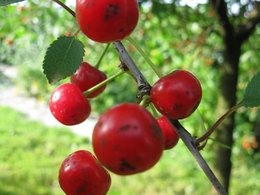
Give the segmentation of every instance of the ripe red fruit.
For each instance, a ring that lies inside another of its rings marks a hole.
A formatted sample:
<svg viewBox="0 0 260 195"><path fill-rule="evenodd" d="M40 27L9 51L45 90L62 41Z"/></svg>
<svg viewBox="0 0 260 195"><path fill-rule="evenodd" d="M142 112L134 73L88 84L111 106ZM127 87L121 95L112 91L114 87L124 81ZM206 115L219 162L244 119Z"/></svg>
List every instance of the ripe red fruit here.
<svg viewBox="0 0 260 195"><path fill-rule="evenodd" d="M182 119L187 117L195 111L199 104L201 100L202 95L202 91L200 83L194 75L187 71L183 70L177 70L159 79L153 86L151 90L151 99L153 103L159 112L167 117L171 119Z"/></svg>
<svg viewBox="0 0 260 195"><path fill-rule="evenodd" d="M164 149L170 149L174 147L178 142L179 141L179 137L175 129L168 120L165 116L162 116L157 119L157 121L158 123L161 128L162 132L164 136L165 143L164 145Z"/></svg>
<svg viewBox="0 0 260 195"><path fill-rule="evenodd" d="M120 175L128 175L145 171L155 165L159 160L162 154L164 146L164 139L160 128L155 118L144 108L137 104L131 103L123 103L111 108L101 115L94 128L92 142L94 151L99 161L110 171Z"/></svg>
<svg viewBox="0 0 260 195"><path fill-rule="evenodd" d="M68 195L105 195L108 191L110 187L111 183L111 178L109 174L101 165L97 160L90 152L84 150L80 150L73 153L66 158L62 163L59 172L59 182L60 186L64 192Z"/></svg>
<svg viewBox="0 0 260 195"><path fill-rule="evenodd" d="M83 33L91 39L98 42L112 42L122 40L132 32L136 26L138 21L139 13L137 0L80 0L76 0L76 17L79 25Z"/></svg>
<svg viewBox="0 0 260 195"><path fill-rule="evenodd" d="M77 85L83 92L98 84L103 81L107 78L105 74L97 69L86 62L82 62L81 66L79 68L71 77L71 82ZM88 95L87 97L90 98L96 97L98 95L102 92L103 92L106 87L106 85L105 85Z"/></svg>
<svg viewBox="0 0 260 195"><path fill-rule="evenodd" d="M80 89L74 84L70 83L66 83L61 85L55 89L51 95L49 103L49 107L54 117L60 122L65 125L74 125L78 124L82 122L89 116L91 109L91 108L88 101L84 96Z"/></svg>

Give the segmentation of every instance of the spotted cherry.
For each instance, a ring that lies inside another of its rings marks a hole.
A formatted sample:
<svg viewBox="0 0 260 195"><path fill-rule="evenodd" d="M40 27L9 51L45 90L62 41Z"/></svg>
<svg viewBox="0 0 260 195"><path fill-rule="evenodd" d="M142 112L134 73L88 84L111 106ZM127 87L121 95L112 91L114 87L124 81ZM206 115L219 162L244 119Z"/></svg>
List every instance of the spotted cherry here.
<svg viewBox="0 0 260 195"><path fill-rule="evenodd" d="M175 129L168 120L165 116L160 116L157 120L158 123L161 128L162 132L164 136L165 143L164 145L164 149L170 149L174 147L178 142L179 141L179 137Z"/></svg>
<svg viewBox="0 0 260 195"><path fill-rule="evenodd" d="M65 83L56 88L51 95L49 102L49 107L51 112L56 119L60 122L65 125L75 125L80 123L84 121L89 115L91 111L91 108L89 103L87 99L80 90L77 85L70 83Z"/></svg>
<svg viewBox="0 0 260 195"><path fill-rule="evenodd" d="M82 31L86 36L95 41L104 43L107 42L112 42L121 40L130 35L135 28L137 24L139 16L139 12L137 0L76 0L76 18L79 25Z"/></svg>
<svg viewBox="0 0 260 195"><path fill-rule="evenodd" d="M110 187L111 183L111 178L109 174L89 151L83 150L78 150L67 157L62 163L59 172L59 182L60 186L64 192L68 195L105 195L108 191Z"/></svg>
<svg viewBox="0 0 260 195"><path fill-rule="evenodd" d="M121 175L128 175L145 171L155 165L159 160L162 154L164 147L164 139L160 128L156 120L146 109L135 103L123 103L109 109L100 116L94 128L92 139L93 149L99 161L108 169L112 172Z"/></svg>
<svg viewBox="0 0 260 195"><path fill-rule="evenodd" d="M79 68L71 77L71 82L77 85L81 90L83 92L98 84L106 79L107 77L105 73L97 69L86 62L82 62ZM106 86L106 84L95 91L91 93L86 97L89 98L93 98L97 96L105 90Z"/></svg>
<svg viewBox="0 0 260 195"><path fill-rule="evenodd" d="M187 71L183 70L177 70L161 78L152 86L151 93L151 99L153 103L159 112L167 117L171 119L182 119L187 117L191 115L195 111L199 104L201 100L202 95L202 91L200 83L198 79L191 73Z"/></svg>

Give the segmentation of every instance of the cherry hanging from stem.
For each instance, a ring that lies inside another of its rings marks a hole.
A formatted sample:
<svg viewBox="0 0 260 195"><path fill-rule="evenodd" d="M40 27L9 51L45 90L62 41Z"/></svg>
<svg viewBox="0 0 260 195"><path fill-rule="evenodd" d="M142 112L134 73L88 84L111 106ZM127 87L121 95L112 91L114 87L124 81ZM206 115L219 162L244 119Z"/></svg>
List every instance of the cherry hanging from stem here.
<svg viewBox="0 0 260 195"><path fill-rule="evenodd" d="M219 194L225 195L227 194L222 186L210 168L205 160L201 155L196 145L196 141L184 127L176 120L171 120L172 125L177 129L177 132L200 166L209 179L216 190ZM149 83L148 83L143 75L137 67L132 59L129 55L122 43L119 41L115 42L112 42L117 50L121 60L122 64L126 65L129 70L129 71L134 77L138 85L139 94L136 96L141 100L144 95L149 95L150 93L151 87ZM72 10L59 0L52 0L62 6L65 9L74 17L76 16L74 11Z"/></svg>

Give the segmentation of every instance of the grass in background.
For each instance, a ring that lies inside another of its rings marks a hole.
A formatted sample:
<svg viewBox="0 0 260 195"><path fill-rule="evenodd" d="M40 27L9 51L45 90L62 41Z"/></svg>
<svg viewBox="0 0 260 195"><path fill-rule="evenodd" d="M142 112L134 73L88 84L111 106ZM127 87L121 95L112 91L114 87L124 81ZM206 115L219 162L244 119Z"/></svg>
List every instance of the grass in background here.
<svg viewBox="0 0 260 195"><path fill-rule="evenodd" d="M37 195L44 194L52 195L56 194L59 195L63 194L58 185L57 176L60 164L65 157L75 150L82 148L87 148L88 141L85 138L77 137L64 128L53 128L47 127L37 122L31 121L22 114L5 107L0 107L0 195Z"/></svg>
<svg viewBox="0 0 260 195"><path fill-rule="evenodd" d="M26 116L11 109L4 107L0 107L0 195L60 195L64 194L60 188L57 180L59 167L61 163L67 155L79 149L83 149L92 151L92 147L87 139L74 135L65 128L59 128L47 127L40 123L29 120ZM130 176L120 176L112 174L112 185L108 195L187 195L215 194L210 183L193 158L180 140L177 146L173 150L165 151L163 156L158 164L151 169L143 173ZM256 170L260 167L253 163L254 166L250 165L248 158L241 153L235 152L234 159L234 167L232 185L230 194L238 195L247 194L257 195L260 190L260 173ZM210 161L210 147L207 147L203 153L207 160ZM235 147L239 150L238 146Z"/></svg>

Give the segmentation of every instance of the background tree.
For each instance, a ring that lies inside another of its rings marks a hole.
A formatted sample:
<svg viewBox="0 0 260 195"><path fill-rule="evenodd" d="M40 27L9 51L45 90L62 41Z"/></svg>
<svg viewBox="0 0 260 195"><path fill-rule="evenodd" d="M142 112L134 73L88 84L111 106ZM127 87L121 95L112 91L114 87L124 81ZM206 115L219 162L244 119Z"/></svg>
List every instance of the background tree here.
<svg viewBox="0 0 260 195"><path fill-rule="evenodd" d="M241 54L246 51L241 49L243 45L254 32L257 24L260 23L260 11L259 2L253 1L249 1L243 4L239 1L226 3L224 0L212 0L211 3L213 8L218 16L223 32L222 36L224 46L223 55L224 62L220 69L221 76L220 85L220 95L218 98L218 113L229 109L237 103L237 87L238 83L240 59ZM232 164L231 159L232 150L222 147L216 147L215 162L216 169L223 184L228 191ZM233 135L236 125L234 113L225 122L220 128L216 136L217 140L232 148L234 140L233 139ZM239 10L236 16L230 16L228 7L232 7L232 3L238 3Z"/></svg>

